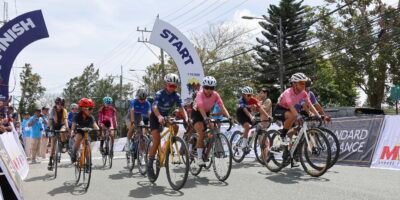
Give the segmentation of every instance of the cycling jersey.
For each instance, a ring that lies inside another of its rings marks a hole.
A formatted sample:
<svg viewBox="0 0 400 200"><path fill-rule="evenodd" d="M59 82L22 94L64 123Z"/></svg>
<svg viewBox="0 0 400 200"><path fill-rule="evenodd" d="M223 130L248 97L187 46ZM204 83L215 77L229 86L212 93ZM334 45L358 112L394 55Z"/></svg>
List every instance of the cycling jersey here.
<svg viewBox="0 0 400 200"><path fill-rule="evenodd" d="M161 89L163 90L158 91L155 96L153 106L156 106L162 116L168 116L169 114L169 112L174 111L171 109L175 106L179 107L183 107L182 99L181 98L179 94L175 92L169 94L165 89Z"/></svg>
<svg viewBox="0 0 400 200"><path fill-rule="evenodd" d="M53 128L56 130L60 130L62 126L67 125L64 123L67 118L68 118L68 114L67 110L63 108L62 110L58 111L56 107L55 107L51 110L49 118L51 120L53 120Z"/></svg>
<svg viewBox="0 0 400 200"><path fill-rule="evenodd" d="M314 105L318 103L318 102L313 92L311 91L308 92L308 93L310 100L313 106ZM302 100L300 102L295 105L296 110L299 112L301 111L303 106L305 102L302 98Z"/></svg>
<svg viewBox="0 0 400 200"><path fill-rule="evenodd" d="M78 113L77 113L73 119L73 122L76 123L76 127L79 128L92 128L95 122L95 120L93 116L91 114L89 117L85 118L83 117L83 113L82 111ZM77 130L77 133L79 133L83 134L83 131L79 130Z"/></svg>
<svg viewBox="0 0 400 200"><path fill-rule="evenodd" d="M256 98L252 97L247 101L242 97L239 101L239 107L240 109L252 107L250 106L255 105L258 107L259 107L259 102Z"/></svg>
<svg viewBox="0 0 400 200"><path fill-rule="evenodd" d="M144 118L148 118L148 116L151 106L149 102L150 101L145 100L144 102L140 102L140 100L139 99L135 99L131 101L130 105L130 109L134 109L135 116L137 114L142 114L140 115Z"/></svg>
<svg viewBox="0 0 400 200"><path fill-rule="evenodd" d="M288 88L281 94L278 100L278 105L286 109L288 109L291 107L289 106L294 106L302 100L305 100L306 103L311 103L309 96L305 90L301 91L299 94L295 94L294 89L292 88Z"/></svg>
<svg viewBox="0 0 400 200"><path fill-rule="evenodd" d="M98 120L99 124L104 124L106 121L110 122L110 129L113 129L117 127L116 116L116 112L115 108L111 106L107 107L103 106L99 111L98 116Z"/></svg>
<svg viewBox="0 0 400 200"><path fill-rule="evenodd" d="M68 114L68 124L70 128L72 125L72 124L74 117L74 116L78 113L70 112Z"/></svg>
<svg viewBox="0 0 400 200"><path fill-rule="evenodd" d="M214 104L218 104L221 108L223 105L223 103L221 98L219 94L215 91L214 90L210 97L207 97L203 91L204 90L200 90L197 94L195 100L194 109L197 110L199 109L197 108L203 108L205 112L210 112L214 105Z"/></svg>

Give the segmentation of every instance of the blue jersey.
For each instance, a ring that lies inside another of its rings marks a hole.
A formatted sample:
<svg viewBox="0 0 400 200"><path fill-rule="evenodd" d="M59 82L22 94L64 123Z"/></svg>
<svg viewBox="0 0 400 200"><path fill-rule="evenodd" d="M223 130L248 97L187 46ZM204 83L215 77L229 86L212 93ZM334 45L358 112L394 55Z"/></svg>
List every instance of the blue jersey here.
<svg viewBox="0 0 400 200"><path fill-rule="evenodd" d="M135 99L131 101L130 102L130 109L134 109L135 117L136 115L140 115L144 118L148 118L148 114L150 111L151 107L150 102L146 100L143 103L139 101L141 100Z"/></svg>
<svg viewBox="0 0 400 200"><path fill-rule="evenodd" d="M317 99L312 91L308 91L308 93L310 100L313 106L314 105L318 103ZM295 110L296 108L297 112L300 112L301 111L303 106L305 102L303 98L299 103L295 105Z"/></svg>
<svg viewBox="0 0 400 200"><path fill-rule="evenodd" d="M171 112L173 107L175 106L179 107L183 107L182 99L178 93L174 92L170 94L165 90L163 89L156 93L154 100L153 105L157 107L159 111L162 116L168 116L169 112Z"/></svg>

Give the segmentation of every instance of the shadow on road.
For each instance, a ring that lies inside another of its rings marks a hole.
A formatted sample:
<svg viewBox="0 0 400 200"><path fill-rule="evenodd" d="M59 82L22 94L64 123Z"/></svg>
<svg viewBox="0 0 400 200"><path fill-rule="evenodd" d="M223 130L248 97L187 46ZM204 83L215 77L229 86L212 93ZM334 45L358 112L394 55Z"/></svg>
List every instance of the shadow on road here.
<svg viewBox="0 0 400 200"><path fill-rule="evenodd" d="M68 182L64 182L63 186L57 187L59 188L55 188L47 193L50 194L48 195L54 196L58 194L69 193L73 195L81 195L86 193L86 192L83 186L83 183L77 185L76 186L75 181L66 181Z"/></svg>
<svg viewBox="0 0 400 200"><path fill-rule="evenodd" d="M138 172L135 172L133 173L126 169L124 170L120 170L117 174L113 174L109 175L109 178L115 180L120 180L126 178L144 178L146 177L142 175Z"/></svg>
<svg viewBox="0 0 400 200"><path fill-rule="evenodd" d="M142 187L139 187L130 191L129 196L129 197L140 198L146 198L157 195L161 195L175 197L182 196L185 194L184 193L180 191L176 191L172 189L154 184L148 181L140 181L136 183Z"/></svg>
<svg viewBox="0 0 400 200"><path fill-rule="evenodd" d="M236 162L232 160L232 169L248 168L258 167L262 167L262 165L257 161L243 161L240 163L236 163Z"/></svg>
<svg viewBox="0 0 400 200"><path fill-rule="evenodd" d="M267 175L266 179L270 180L274 182L285 184L294 184L302 182L312 181L317 182L328 182L331 180L330 179L323 177L311 177L300 168L286 168L288 169L283 169L282 171L277 173L269 172L259 172L259 174Z"/></svg>
<svg viewBox="0 0 400 200"><path fill-rule="evenodd" d="M41 176L33 177L32 177L23 181L27 182L32 182L41 180L42 181L49 181L54 179L53 174L54 173L48 173L46 174Z"/></svg>

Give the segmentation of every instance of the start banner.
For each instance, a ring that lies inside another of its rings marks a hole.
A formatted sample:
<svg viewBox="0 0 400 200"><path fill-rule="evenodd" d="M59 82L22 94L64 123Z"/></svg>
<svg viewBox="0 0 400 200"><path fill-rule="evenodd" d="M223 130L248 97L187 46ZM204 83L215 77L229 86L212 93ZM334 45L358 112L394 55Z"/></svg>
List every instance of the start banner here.
<svg viewBox="0 0 400 200"><path fill-rule="evenodd" d="M400 170L400 131L399 127L400 121L400 116L386 116L384 121L384 125L374 154L371 166L372 168L393 169Z"/></svg>
<svg viewBox="0 0 400 200"><path fill-rule="evenodd" d="M380 132L384 117L385 116L379 115L381 116L363 116L349 117L337 118L333 119L333 123L326 126L326 127L334 132L338 139L340 144L340 154L339 158L338 163L349 165L364 166L370 166L370 165L374 151ZM332 151L336 151L335 147L333 147Z"/></svg>
<svg viewBox="0 0 400 200"><path fill-rule="evenodd" d="M181 81L181 94L183 101L191 97L192 93L200 89L201 81L203 79L204 75L202 64L196 50L190 41L176 28L170 24L162 20L157 19L153 27L149 42L163 49L172 57L178 68Z"/></svg>

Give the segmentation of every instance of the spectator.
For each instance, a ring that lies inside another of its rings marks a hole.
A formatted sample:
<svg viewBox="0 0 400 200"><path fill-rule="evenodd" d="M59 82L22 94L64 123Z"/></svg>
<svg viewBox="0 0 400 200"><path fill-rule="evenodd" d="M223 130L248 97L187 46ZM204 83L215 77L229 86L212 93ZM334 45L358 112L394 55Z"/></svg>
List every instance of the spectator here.
<svg viewBox="0 0 400 200"><path fill-rule="evenodd" d="M14 122L18 121L18 117L16 112L14 110L13 106L9 106L8 108L7 115L8 119L9 117L9 121Z"/></svg>
<svg viewBox="0 0 400 200"><path fill-rule="evenodd" d="M30 160L31 154L31 140L30 142L31 129L28 125L29 117L30 119L30 114L27 112L24 113L21 129L24 141L24 145L23 145L25 149L26 157L27 155L28 160Z"/></svg>
<svg viewBox="0 0 400 200"><path fill-rule="evenodd" d="M42 108L42 112L43 124L42 137L40 141L40 150L39 154L42 159L44 159L46 158L46 154L48 146L49 139L47 134L49 133L45 131L49 129L49 108L45 106L43 107Z"/></svg>
<svg viewBox="0 0 400 200"><path fill-rule="evenodd" d="M72 125L73 117L74 119L75 115L79 112L79 106L77 104L73 103L70 106L70 112L68 114L68 126L71 127Z"/></svg>
<svg viewBox="0 0 400 200"><path fill-rule="evenodd" d="M31 139L32 137L31 146L32 160L32 164L35 164L36 162L36 156L38 155L39 151L39 142L41 138L43 129L43 119L41 116L41 109L37 108L36 108L33 116L29 119L28 124L29 127L32 127L31 132Z"/></svg>
<svg viewBox="0 0 400 200"><path fill-rule="evenodd" d="M5 105L4 100L0 100L0 113L5 114L3 115L7 115L7 107Z"/></svg>

